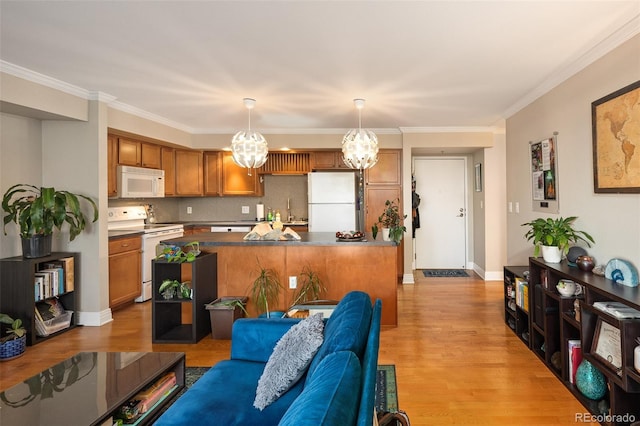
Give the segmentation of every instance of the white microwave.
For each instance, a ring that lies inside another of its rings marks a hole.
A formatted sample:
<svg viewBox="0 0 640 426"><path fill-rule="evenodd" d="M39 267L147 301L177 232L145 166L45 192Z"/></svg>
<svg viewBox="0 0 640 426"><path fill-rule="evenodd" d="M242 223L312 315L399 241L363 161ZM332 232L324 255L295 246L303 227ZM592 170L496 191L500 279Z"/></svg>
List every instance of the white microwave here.
<svg viewBox="0 0 640 426"><path fill-rule="evenodd" d="M165 191L164 170L144 168L128 166L117 166L117 180L118 196L121 198L151 198L164 197Z"/></svg>

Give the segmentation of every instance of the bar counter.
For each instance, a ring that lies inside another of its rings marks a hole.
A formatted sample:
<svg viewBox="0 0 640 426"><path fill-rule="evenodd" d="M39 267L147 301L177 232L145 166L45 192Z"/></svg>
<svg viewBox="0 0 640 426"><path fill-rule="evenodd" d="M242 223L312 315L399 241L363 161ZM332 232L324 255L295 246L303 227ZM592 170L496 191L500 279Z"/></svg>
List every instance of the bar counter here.
<svg viewBox="0 0 640 426"><path fill-rule="evenodd" d="M301 241L277 241L243 240L245 233L238 232L218 233L204 232L165 241L180 246L195 241L199 242L201 251L217 253L218 266L217 277L218 297L227 296L245 296L249 294L251 285L258 275L260 266L274 270L283 287L280 299L278 310L285 310L292 304L295 290L289 288L289 276L297 276L299 281L303 270L306 266L318 274L327 290L322 298L340 300L348 291L359 290L367 292L373 299L380 298L382 302L382 325L397 326L397 292L396 245L392 242L382 241L381 236L374 240L371 234L367 234L363 242L348 242L338 241L333 233L326 232L322 233L299 232ZM257 314L253 301L249 300L248 309L251 316Z"/></svg>

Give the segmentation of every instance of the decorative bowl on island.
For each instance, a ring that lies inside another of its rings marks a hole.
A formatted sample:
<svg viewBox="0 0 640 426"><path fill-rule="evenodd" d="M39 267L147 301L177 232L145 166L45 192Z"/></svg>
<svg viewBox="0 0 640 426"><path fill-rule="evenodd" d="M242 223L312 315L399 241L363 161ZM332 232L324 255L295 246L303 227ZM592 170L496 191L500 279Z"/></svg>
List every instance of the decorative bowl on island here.
<svg viewBox="0 0 640 426"><path fill-rule="evenodd" d="M576 291L576 285L574 281L568 280L563 280L560 280L556 286L557 289L560 294L561 295L565 297L569 297L574 295Z"/></svg>

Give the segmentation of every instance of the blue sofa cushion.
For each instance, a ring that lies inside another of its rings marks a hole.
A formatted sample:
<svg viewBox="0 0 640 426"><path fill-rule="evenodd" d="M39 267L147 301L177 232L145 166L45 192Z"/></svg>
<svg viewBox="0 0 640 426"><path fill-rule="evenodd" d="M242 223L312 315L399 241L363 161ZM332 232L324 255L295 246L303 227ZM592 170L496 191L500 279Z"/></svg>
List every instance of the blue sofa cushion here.
<svg viewBox="0 0 640 426"><path fill-rule="evenodd" d="M209 425L259 425L263 426L276 425L292 403L301 392L304 380L297 383L277 400L261 411L253 407L258 380L263 371L265 364L247 361L235 360L226 360L218 363L208 371L161 416L155 424L160 426L175 425L190 425L194 426Z"/></svg>
<svg viewBox="0 0 640 426"><path fill-rule="evenodd" d="M378 353L380 341L380 336L382 301L378 298L374 304L370 329L364 356L362 363L362 392L358 417L358 426L369 426L373 424L373 418L375 399L378 358Z"/></svg>
<svg viewBox="0 0 640 426"><path fill-rule="evenodd" d="M372 305L371 300L368 294L360 291L353 291L346 294L338 304L325 325L324 337L324 341L309 367L307 381L324 357L334 352L341 351L353 351L361 360L364 354L364 350L369 332L372 310Z"/></svg>
<svg viewBox="0 0 640 426"><path fill-rule="evenodd" d="M262 410L290 388L305 374L308 367L323 341L324 322L321 314L317 314L308 317L295 325L278 341L269 359L259 380L255 396L254 407Z"/></svg>
<svg viewBox="0 0 640 426"><path fill-rule="evenodd" d="M340 351L328 355L320 362L312 375L308 376L307 382L303 391L294 401L279 423L280 426L321 426L354 425L360 397L359 389L361 378L361 371L360 362L353 352L347 351Z"/></svg>

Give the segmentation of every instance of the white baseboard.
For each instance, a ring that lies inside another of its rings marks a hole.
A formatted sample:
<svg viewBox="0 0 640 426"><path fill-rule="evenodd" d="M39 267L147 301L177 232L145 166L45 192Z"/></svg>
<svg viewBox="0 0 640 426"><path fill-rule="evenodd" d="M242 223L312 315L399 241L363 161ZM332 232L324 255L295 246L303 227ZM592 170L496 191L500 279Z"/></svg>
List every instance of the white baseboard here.
<svg viewBox="0 0 640 426"><path fill-rule="evenodd" d="M409 274L403 274L403 277L402 284L415 284L413 273Z"/></svg>
<svg viewBox="0 0 640 426"><path fill-rule="evenodd" d="M112 313L110 308L99 312L77 312L78 316L78 324L86 326L101 326L110 322L113 321Z"/></svg>

